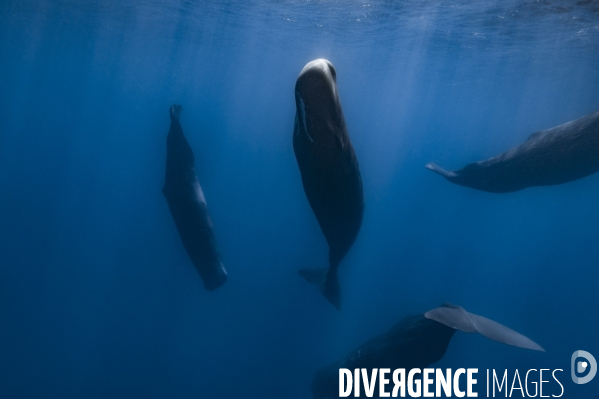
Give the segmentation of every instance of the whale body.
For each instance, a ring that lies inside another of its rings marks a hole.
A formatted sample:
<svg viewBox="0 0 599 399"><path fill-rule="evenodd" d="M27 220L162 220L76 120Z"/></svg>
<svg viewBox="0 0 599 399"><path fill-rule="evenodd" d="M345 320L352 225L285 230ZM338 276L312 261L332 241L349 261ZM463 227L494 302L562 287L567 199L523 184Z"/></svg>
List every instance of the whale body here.
<svg viewBox="0 0 599 399"><path fill-rule="evenodd" d="M206 201L195 171L194 163L195 159L191 148L184 135L179 119L182 107L176 104L170 107L171 124L167 138L167 154L165 183L162 191L167 201L172 216L184 247L189 257L202 278L205 288L210 291L214 290L224 284L227 279L227 273L220 258L213 229L212 222L208 213Z"/></svg>
<svg viewBox="0 0 599 399"><path fill-rule="evenodd" d="M534 133L523 143L507 151L489 159L469 164L458 170L448 171L433 163L428 163L425 167L441 175L452 183L488 192L499 193L513 192L532 186L546 186L562 184L588 176L599 171L599 111L589 115L547 130Z"/></svg>
<svg viewBox="0 0 599 399"><path fill-rule="evenodd" d="M348 133L337 89L336 78L336 71L332 63L323 59L317 59L307 64L300 73L295 86L296 113L293 136L293 147L301 175L304 191L329 246L329 268L315 268L303 269L298 272L310 282L316 284L328 300L339 310L341 302L339 283L337 273L338 266L353 244L358 234L362 221L364 206L363 187L357 158Z"/></svg>
<svg viewBox="0 0 599 399"><path fill-rule="evenodd" d="M413 368L423 369L442 359L455 332L460 331L471 333L478 333L490 339L509 345L544 352L542 347L523 335L487 318L473 314L458 306L447 303L423 314L405 317L388 331L368 341L349 353L342 359L317 372L312 383L312 394L315 399L339 398L339 369L344 368L352 371L356 369L368 369L368 375L372 375L372 368L387 368L391 370L402 368L406 370L406 374ZM375 387L374 392L377 398L379 389Z"/></svg>

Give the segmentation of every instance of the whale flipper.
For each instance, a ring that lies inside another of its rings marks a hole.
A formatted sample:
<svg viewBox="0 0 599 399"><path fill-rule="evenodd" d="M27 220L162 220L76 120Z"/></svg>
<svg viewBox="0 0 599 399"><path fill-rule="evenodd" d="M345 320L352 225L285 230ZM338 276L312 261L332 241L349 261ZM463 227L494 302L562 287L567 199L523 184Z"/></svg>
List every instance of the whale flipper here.
<svg viewBox="0 0 599 399"><path fill-rule="evenodd" d="M492 340L509 345L527 349L545 352L545 350L539 345L525 336L501 324L487 318L469 312L461 307L450 304L445 304L444 306L430 310L423 315L427 318L433 320L452 328L469 333L478 333Z"/></svg>
<svg viewBox="0 0 599 399"><path fill-rule="evenodd" d="M340 311L340 285L336 273L332 275L330 268L305 268L299 270L298 274L311 284L315 284L326 298Z"/></svg>
<svg viewBox="0 0 599 399"><path fill-rule="evenodd" d="M425 165L425 168L435 172L448 179L454 178L456 177L456 173L451 171L448 171L440 167L436 164L432 162Z"/></svg>
<svg viewBox="0 0 599 399"><path fill-rule="evenodd" d="M334 305L339 312L341 309L341 301L340 286L336 271L336 269L330 268L326 278L323 289L323 295L328 299L330 303Z"/></svg>
<svg viewBox="0 0 599 399"><path fill-rule="evenodd" d="M405 317L386 332L367 341L336 362L316 372L312 384L312 394L315 399L339 398L339 369L343 368L351 370L359 369L366 370L370 376L374 368L405 369L406 373L416 368L421 369L426 368L442 359L456 330L472 333L477 332L491 339L511 345L535 350L544 351L541 347L520 334L486 318L467 312L461 307L446 303L443 306L418 315Z"/></svg>
<svg viewBox="0 0 599 399"><path fill-rule="evenodd" d="M314 284L320 286L324 284L328 270L328 268L306 268L298 270L298 274L308 281L309 283Z"/></svg>

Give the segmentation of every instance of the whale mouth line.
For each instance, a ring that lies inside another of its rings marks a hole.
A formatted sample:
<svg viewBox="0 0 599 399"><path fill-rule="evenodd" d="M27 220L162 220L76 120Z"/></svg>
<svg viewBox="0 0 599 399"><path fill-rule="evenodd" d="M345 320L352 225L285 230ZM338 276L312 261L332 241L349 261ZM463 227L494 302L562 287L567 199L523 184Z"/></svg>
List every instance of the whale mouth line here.
<svg viewBox="0 0 599 399"><path fill-rule="evenodd" d="M308 130L307 124L306 107L305 103L303 99L299 93L297 93L297 95L299 99L299 103L301 115L301 124L306 135L311 142L314 142L314 140L309 133Z"/></svg>

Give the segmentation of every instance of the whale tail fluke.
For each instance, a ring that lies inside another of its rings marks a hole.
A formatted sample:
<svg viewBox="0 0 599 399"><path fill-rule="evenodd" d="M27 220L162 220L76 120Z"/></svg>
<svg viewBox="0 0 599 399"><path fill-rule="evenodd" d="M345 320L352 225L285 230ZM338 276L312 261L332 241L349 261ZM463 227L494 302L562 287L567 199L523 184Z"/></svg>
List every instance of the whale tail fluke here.
<svg viewBox="0 0 599 399"><path fill-rule="evenodd" d="M208 272L203 272L198 267L198 273L199 271L207 291L213 291L220 287L227 281L228 275L226 270L224 266L220 260L218 260L216 265Z"/></svg>
<svg viewBox="0 0 599 399"><path fill-rule="evenodd" d="M324 296L328 299L330 303L334 305L339 312L341 309L341 301L340 286L336 271L332 272L330 268L325 281L323 292Z"/></svg>
<svg viewBox="0 0 599 399"><path fill-rule="evenodd" d="M179 120L182 110L182 106L178 104L172 104L169 110L171 119L171 120L176 119L174 120Z"/></svg>
<svg viewBox="0 0 599 399"><path fill-rule="evenodd" d="M320 287L324 284L328 270L328 268L305 268L299 270L298 273L301 276L308 282L316 285Z"/></svg>
<svg viewBox="0 0 599 399"><path fill-rule="evenodd" d="M298 274L311 284L315 284L326 298L333 304L338 311L340 310L341 301L340 296L340 285L336 273L332 273L329 268L306 268L298 270Z"/></svg>
<svg viewBox="0 0 599 399"><path fill-rule="evenodd" d="M451 179L457 177L457 174L454 172L448 171L440 167L436 164L433 162L426 164L425 167L426 168L435 172L448 179Z"/></svg>

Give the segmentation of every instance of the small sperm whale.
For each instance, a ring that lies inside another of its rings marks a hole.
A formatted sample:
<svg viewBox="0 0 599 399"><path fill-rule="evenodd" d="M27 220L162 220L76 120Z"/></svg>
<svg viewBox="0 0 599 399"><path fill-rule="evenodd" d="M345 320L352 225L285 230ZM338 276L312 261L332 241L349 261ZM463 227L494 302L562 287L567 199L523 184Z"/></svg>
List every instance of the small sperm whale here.
<svg viewBox="0 0 599 399"><path fill-rule="evenodd" d="M469 333L478 333L488 338L505 344L527 349L544 352L543 348L525 336L494 321L469 312L458 306L447 303L423 314L405 317L387 332L368 341L351 352L342 359L316 373L312 383L312 394L315 399L334 398L339 397L339 369L367 369L370 376L373 368L406 369L406 374L413 368L423 369L439 361L443 357L454 334L457 330ZM380 390L374 389L376 396Z"/></svg>
<svg viewBox="0 0 599 399"><path fill-rule="evenodd" d="M329 246L329 267L322 269L303 269L298 272L308 281L317 285L326 298L339 310L341 305L340 290L337 272L340 263L354 243L362 223L364 204L363 187L357 158L348 133L336 85L336 71L332 63L324 59L318 59L308 63L301 71L295 85L296 114L293 137L293 146L300 172L305 193Z"/></svg>
<svg viewBox="0 0 599 399"><path fill-rule="evenodd" d="M182 108L179 104L170 106L170 128L167 138L167 154L165 183L162 191L166 199L184 247L193 264L199 273L207 290L212 291L224 284L227 279L227 273L222 263L217 248L212 222L209 216L203 192L195 172L193 152L185 137L179 120Z"/></svg>
<svg viewBox="0 0 599 399"><path fill-rule="evenodd" d="M550 129L534 133L523 143L507 151L489 159L469 164L459 170L448 171L433 163L429 163L425 167L443 176L452 183L488 192L499 193L513 192L532 186L545 186L561 184L582 178L599 171L599 111Z"/></svg>

